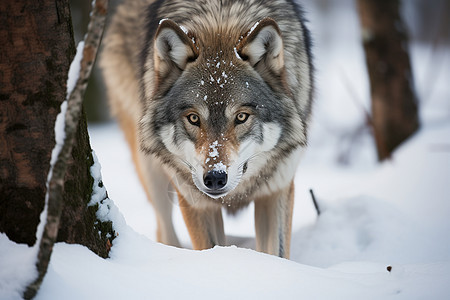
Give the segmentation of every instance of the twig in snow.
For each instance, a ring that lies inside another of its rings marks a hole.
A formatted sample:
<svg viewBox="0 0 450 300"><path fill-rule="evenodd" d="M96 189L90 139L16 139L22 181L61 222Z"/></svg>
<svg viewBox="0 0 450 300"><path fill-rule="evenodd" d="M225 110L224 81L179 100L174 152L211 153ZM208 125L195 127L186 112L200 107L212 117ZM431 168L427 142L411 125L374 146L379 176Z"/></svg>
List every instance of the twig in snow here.
<svg viewBox="0 0 450 300"><path fill-rule="evenodd" d="M93 4L90 21L83 49L83 57L80 63L80 72L75 86L68 96L67 111L65 117L65 140L52 171L52 176L49 183L48 192L48 211L47 218L42 238L39 247L38 259L36 265L38 273L36 280L29 285L24 293L24 299L32 299L36 294L40 287L47 270L52 250L58 234L59 223L63 204L64 178L74 143L82 108L82 101L96 56L104 29L107 14L108 0L95 0Z"/></svg>
<svg viewBox="0 0 450 300"><path fill-rule="evenodd" d="M321 212L317 202L314 194L312 189L309 190L311 195L314 206L316 210L318 216L320 216Z"/></svg>

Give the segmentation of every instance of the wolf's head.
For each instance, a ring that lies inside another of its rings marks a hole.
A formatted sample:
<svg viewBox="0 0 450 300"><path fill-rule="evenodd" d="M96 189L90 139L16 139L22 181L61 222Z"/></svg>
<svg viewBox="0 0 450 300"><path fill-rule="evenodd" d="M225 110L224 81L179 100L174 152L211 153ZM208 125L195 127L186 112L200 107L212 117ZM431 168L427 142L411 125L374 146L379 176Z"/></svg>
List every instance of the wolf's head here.
<svg viewBox="0 0 450 300"><path fill-rule="evenodd" d="M192 181L200 191L212 198L223 197L232 192L242 181L254 178L274 156L277 147L277 155L284 150L289 151L290 147L305 143L303 123L295 109L295 102L288 84L286 69L284 63L283 41L277 22L267 17L248 29L234 28L210 30L181 27L171 20L162 20L156 32L152 52L152 59L148 59L143 78L146 109L141 122L141 142L143 150L155 154L178 171L189 172L192 176Z"/></svg>

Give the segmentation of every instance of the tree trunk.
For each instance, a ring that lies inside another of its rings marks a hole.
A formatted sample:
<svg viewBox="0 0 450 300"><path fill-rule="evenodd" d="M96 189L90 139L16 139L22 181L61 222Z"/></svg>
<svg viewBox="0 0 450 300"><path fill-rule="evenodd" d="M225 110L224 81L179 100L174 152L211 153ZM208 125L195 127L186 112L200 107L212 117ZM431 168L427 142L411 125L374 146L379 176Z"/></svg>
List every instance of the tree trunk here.
<svg viewBox="0 0 450 300"><path fill-rule="evenodd" d="M76 134L75 141L68 164L66 173L64 177L64 192L63 196L64 202L61 214L59 228L57 236L57 242L63 242L84 245L101 257L106 258L110 249L111 243L115 236L113 231L111 222L102 222L97 219L96 214L98 206L88 206L91 197L94 180L90 173L90 168L93 163L92 151L87 130L86 116L83 110Z"/></svg>
<svg viewBox="0 0 450 300"><path fill-rule="evenodd" d="M399 13L400 0L358 0L358 6L362 29L363 42L370 82L372 105L372 115L373 127L379 160L383 160L389 157L395 148L415 132L419 126L417 102L408 51L407 34L405 26Z"/></svg>
<svg viewBox="0 0 450 300"><path fill-rule="evenodd" d="M29 1L0 1L0 41L1 45L0 78L0 208L1 213L0 232L5 232L12 241L33 245L36 240L36 228L39 222L39 216L44 207L47 175L49 170L51 153L55 143L54 124L62 102L65 98L67 73L75 51L72 33L70 12L67 1Z"/></svg>
<svg viewBox="0 0 450 300"><path fill-rule="evenodd" d="M66 98L68 70L75 53L70 11L68 0L54 1L27 1L0 1L0 102L0 232L4 232L14 242L27 244L31 246L36 243L36 230L44 207L47 190L46 186L52 151L55 145L55 121L60 109L61 104ZM50 223L50 217L56 217L57 221L50 230L54 240L85 245L101 257L107 257L114 234L111 222L97 221L96 212L99 205L87 206L91 199L94 181L90 173L93 160L84 112L78 108L74 128L73 138L69 138L66 130L66 139L63 146L71 142L69 157L65 161L61 181L61 201L53 201L49 198L47 227ZM53 244L46 241L47 226L39 250L38 266L43 265L45 274ZM97 51L85 46L84 56L92 56L83 61L89 69L88 75ZM81 81L80 102L85 90L87 79ZM41 261L42 253L47 246L47 261ZM104 15L106 15L106 6L98 5ZM33 293L28 293L25 298L33 297ZM101 32L95 37L100 40Z"/></svg>

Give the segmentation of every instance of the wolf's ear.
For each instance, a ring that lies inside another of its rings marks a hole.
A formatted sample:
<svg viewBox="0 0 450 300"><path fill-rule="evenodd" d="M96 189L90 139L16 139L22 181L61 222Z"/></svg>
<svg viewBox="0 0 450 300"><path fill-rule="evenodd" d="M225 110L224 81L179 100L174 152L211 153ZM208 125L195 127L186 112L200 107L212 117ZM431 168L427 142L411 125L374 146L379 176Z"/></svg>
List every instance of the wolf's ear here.
<svg viewBox="0 0 450 300"><path fill-rule="evenodd" d="M248 61L257 71L264 74L268 71L277 75L280 75L284 67L283 46L283 41L281 36L281 32L276 22L270 18L264 18L253 26L245 38L237 45L236 49L241 58Z"/></svg>
<svg viewBox="0 0 450 300"><path fill-rule="evenodd" d="M160 78L164 78L175 70L184 70L188 62L195 60L198 55L198 51L194 44L192 37L189 37L187 32L174 22L168 19L166 19L161 21L155 35L154 48L154 56L155 70L159 77Z"/></svg>

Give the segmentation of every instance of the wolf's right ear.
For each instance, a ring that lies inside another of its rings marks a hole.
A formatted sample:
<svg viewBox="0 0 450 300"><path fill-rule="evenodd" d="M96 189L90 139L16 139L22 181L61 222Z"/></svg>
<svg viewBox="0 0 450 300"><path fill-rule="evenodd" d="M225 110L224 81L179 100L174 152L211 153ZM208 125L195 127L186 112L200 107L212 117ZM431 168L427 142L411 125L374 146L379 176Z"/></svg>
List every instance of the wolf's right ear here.
<svg viewBox="0 0 450 300"><path fill-rule="evenodd" d="M249 62L251 66L257 69L260 73L265 74L272 73L276 75L280 75L284 67L283 42L281 35L281 32L275 20L266 17L254 25L250 30L247 35L236 47L237 52L241 58Z"/></svg>
<svg viewBox="0 0 450 300"><path fill-rule="evenodd" d="M195 46L191 36L190 38L187 32L174 22L168 19L166 19L161 21L155 35L154 48L154 65L155 71L159 78L161 79L166 77L175 70L184 70L188 62L195 60L198 55L198 50Z"/></svg>

